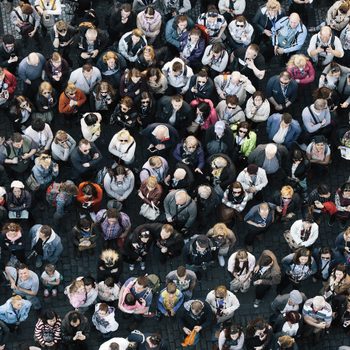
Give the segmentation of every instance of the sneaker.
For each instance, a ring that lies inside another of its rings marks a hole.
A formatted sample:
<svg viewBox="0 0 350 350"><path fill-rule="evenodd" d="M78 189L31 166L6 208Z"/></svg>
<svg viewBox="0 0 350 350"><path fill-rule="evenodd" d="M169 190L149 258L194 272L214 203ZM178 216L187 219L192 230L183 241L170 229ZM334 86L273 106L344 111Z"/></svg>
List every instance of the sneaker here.
<svg viewBox="0 0 350 350"><path fill-rule="evenodd" d="M261 302L261 300L257 299L255 299L253 305L254 308L258 308Z"/></svg>
<svg viewBox="0 0 350 350"><path fill-rule="evenodd" d="M345 230L348 226L347 221L341 220L340 219L339 224L341 230Z"/></svg>
<svg viewBox="0 0 350 350"><path fill-rule="evenodd" d="M52 296L55 297L57 296L57 289L53 289L52 292Z"/></svg>
<svg viewBox="0 0 350 350"><path fill-rule="evenodd" d="M35 265L36 268L40 268L43 264L42 259L40 256L37 256L36 262Z"/></svg>
<svg viewBox="0 0 350 350"><path fill-rule="evenodd" d="M44 292L44 297L47 297L45 298L49 297L50 293L48 289L45 289Z"/></svg>
<svg viewBox="0 0 350 350"><path fill-rule="evenodd" d="M135 269L135 265L133 264L129 264L129 270L132 271Z"/></svg>
<svg viewBox="0 0 350 350"><path fill-rule="evenodd" d="M144 262L141 262L140 265L141 270L144 271L146 268L146 266Z"/></svg>
<svg viewBox="0 0 350 350"><path fill-rule="evenodd" d="M248 245L247 244L246 249L249 253L252 253L253 251L253 246L252 245Z"/></svg>
<svg viewBox="0 0 350 350"><path fill-rule="evenodd" d="M219 265L222 267L226 266L225 265L225 260L223 256L222 255L218 255L218 257Z"/></svg>

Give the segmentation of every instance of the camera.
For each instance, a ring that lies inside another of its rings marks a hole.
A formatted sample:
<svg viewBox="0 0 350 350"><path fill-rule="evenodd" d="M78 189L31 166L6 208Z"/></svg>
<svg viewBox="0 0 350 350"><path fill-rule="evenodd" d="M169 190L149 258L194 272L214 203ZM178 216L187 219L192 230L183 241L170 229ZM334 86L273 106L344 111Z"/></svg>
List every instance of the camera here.
<svg viewBox="0 0 350 350"><path fill-rule="evenodd" d="M327 50L328 46L321 45L321 47L325 52Z"/></svg>

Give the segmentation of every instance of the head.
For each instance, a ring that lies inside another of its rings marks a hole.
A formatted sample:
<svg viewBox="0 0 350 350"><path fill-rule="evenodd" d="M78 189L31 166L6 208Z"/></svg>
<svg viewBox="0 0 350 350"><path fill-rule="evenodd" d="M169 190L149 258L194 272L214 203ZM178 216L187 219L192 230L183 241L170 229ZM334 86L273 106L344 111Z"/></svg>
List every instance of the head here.
<svg viewBox="0 0 350 350"><path fill-rule="evenodd" d="M294 255L293 260L296 264L301 265L310 265L312 257L311 252L308 248L302 247L296 250Z"/></svg>
<svg viewBox="0 0 350 350"><path fill-rule="evenodd" d="M187 175L186 170L182 168L178 168L174 171L173 176L173 178L178 181L184 180Z"/></svg>
<svg viewBox="0 0 350 350"><path fill-rule="evenodd" d="M30 271L26 265L22 263L20 263L17 268L17 270L18 276L20 280L25 281L30 277Z"/></svg>
<svg viewBox="0 0 350 350"><path fill-rule="evenodd" d="M11 138L12 144L14 148L18 149L22 147L23 143L23 138L21 134L16 132L11 136Z"/></svg>
<svg viewBox="0 0 350 350"><path fill-rule="evenodd" d="M40 118L37 118L33 120L31 126L34 131L38 132L42 132L45 128L45 124L44 120Z"/></svg>
<svg viewBox="0 0 350 350"><path fill-rule="evenodd" d="M211 196L212 192L212 190L210 186L206 185L200 185L197 190L198 196L203 199L207 199Z"/></svg>
<svg viewBox="0 0 350 350"><path fill-rule="evenodd" d="M270 211L270 209L268 203L264 202L259 205L259 210L258 208L260 216L265 217L267 217Z"/></svg>
<svg viewBox="0 0 350 350"><path fill-rule="evenodd" d="M200 39L202 35L201 31L197 28L193 28L190 32L189 37L191 41L191 42L195 43Z"/></svg>
<svg viewBox="0 0 350 350"><path fill-rule="evenodd" d="M320 112L328 108L327 101L326 99L316 99L314 103L314 107L317 112Z"/></svg>
<svg viewBox="0 0 350 350"><path fill-rule="evenodd" d="M114 267L117 262L119 259L119 254L113 249L104 249L101 253L100 257L101 261L103 261L106 267L110 268Z"/></svg>
<svg viewBox="0 0 350 350"><path fill-rule="evenodd" d="M332 33L332 29L330 27L326 26L322 26L320 31L319 34L320 38L323 43L329 43L327 42L331 39Z"/></svg>
<svg viewBox="0 0 350 350"><path fill-rule="evenodd" d="M150 176L144 181L146 181L146 185L149 190L151 191L155 189L156 189L156 188L158 184L158 182L156 176Z"/></svg>
<svg viewBox="0 0 350 350"><path fill-rule="evenodd" d="M142 229L138 234L138 240L142 242L143 243L147 243L151 238L151 233L148 229L144 228L146 229Z"/></svg>
<svg viewBox="0 0 350 350"><path fill-rule="evenodd" d="M134 45L135 45L140 42L141 39L143 35L143 32L139 29L134 29L133 31L132 29L132 34L131 38Z"/></svg>
<svg viewBox="0 0 350 350"><path fill-rule="evenodd" d="M92 77L93 71L93 66L91 64L87 63L82 66L82 71L83 75L86 79L90 79Z"/></svg>
<svg viewBox="0 0 350 350"><path fill-rule="evenodd" d="M137 293L138 293L144 290L148 287L149 283L147 276L139 276L137 279L134 287Z"/></svg>
<svg viewBox="0 0 350 350"><path fill-rule="evenodd" d="M169 138L169 130L167 126L165 125L160 125L156 126L152 133L158 141L159 140L163 140Z"/></svg>
<svg viewBox="0 0 350 350"><path fill-rule="evenodd" d="M42 95L47 98L51 96L53 91L52 86L49 82L42 82L39 87L39 89L38 91L40 95Z"/></svg>
<svg viewBox="0 0 350 350"><path fill-rule="evenodd" d="M58 316L53 310L47 309L49 310L45 310L41 315L40 318L43 322L45 324L49 324L47 325L53 326L55 325L59 317Z"/></svg>
<svg viewBox="0 0 350 350"><path fill-rule="evenodd" d="M22 230L20 225L16 223L11 222L5 224L2 229L2 232L6 234L6 236L12 237L11 236L15 237L19 234L17 233L21 233Z"/></svg>
<svg viewBox="0 0 350 350"><path fill-rule="evenodd" d="M271 143L270 143L266 145L265 150L265 157L268 159L272 159L276 156L277 152L277 146L275 144Z"/></svg>
<svg viewBox="0 0 350 350"><path fill-rule="evenodd" d="M219 12L216 6L214 5L209 5L207 9L207 22L211 23L215 23L217 20L219 13Z"/></svg>
<svg viewBox="0 0 350 350"><path fill-rule="evenodd" d="M281 122L281 127L284 128L289 127L289 126L292 122L293 119L292 118L291 114L287 113L283 113L282 115Z"/></svg>
<svg viewBox="0 0 350 350"><path fill-rule="evenodd" d="M66 86L64 93L65 91L66 96L69 98L73 98L75 95L77 91L77 89L74 83L70 82L68 82L67 87Z"/></svg>
<svg viewBox="0 0 350 350"><path fill-rule="evenodd" d="M50 226L46 225L42 225L39 231L39 236L44 242L50 238L52 233L52 230Z"/></svg>
<svg viewBox="0 0 350 350"><path fill-rule="evenodd" d="M12 307L16 310L20 310L23 304L23 300L21 296L17 295L11 297L11 301Z"/></svg>
<svg viewBox="0 0 350 350"><path fill-rule="evenodd" d="M189 198L188 194L187 194L186 190L180 190L176 192L175 197L175 201L176 205L180 205L181 206L186 204Z"/></svg>
<svg viewBox="0 0 350 350"><path fill-rule="evenodd" d="M245 17L241 15L240 15L238 16L237 16L235 20L235 24L237 28L241 28L243 29L246 25L247 22Z"/></svg>
<svg viewBox="0 0 350 350"><path fill-rule="evenodd" d="M147 23L148 22L152 22L154 20L155 12L154 8L150 6L149 7L148 5L144 11L144 17Z"/></svg>
<svg viewBox="0 0 350 350"><path fill-rule="evenodd" d="M280 190L282 200L291 200L294 194L294 191L292 187L288 185L282 187L281 192Z"/></svg>
<svg viewBox="0 0 350 350"><path fill-rule="evenodd" d="M190 309L193 314L197 316L198 315L201 313L204 307L204 304L199 300L194 300L191 304Z"/></svg>
<svg viewBox="0 0 350 350"><path fill-rule="evenodd" d="M68 25L65 21L61 20L60 19L57 23L56 21L56 28L58 32L60 35L64 35L66 34L68 29Z"/></svg>
<svg viewBox="0 0 350 350"><path fill-rule="evenodd" d="M329 188L326 184L321 184L317 186L317 192L320 197L325 198L329 198L331 194Z"/></svg>
<svg viewBox="0 0 350 350"><path fill-rule="evenodd" d="M164 239L169 239L174 232L174 229L172 225L168 224L164 224L161 229L160 236L161 239L166 240Z"/></svg>
<svg viewBox="0 0 350 350"><path fill-rule="evenodd" d="M23 191L25 187L23 183L24 182L22 182L18 180L14 180L16 181L12 181L10 186L13 193L17 198L21 196L22 192Z"/></svg>
<svg viewBox="0 0 350 350"><path fill-rule="evenodd" d="M193 152L198 148L199 142L196 137L192 136L189 136L185 139L184 144L185 147L188 151Z"/></svg>
<svg viewBox="0 0 350 350"><path fill-rule="evenodd" d="M98 307L97 313L98 313L100 317L106 317L108 314L109 309L107 304L105 303L100 303Z"/></svg>
<svg viewBox="0 0 350 350"><path fill-rule="evenodd" d="M244 190L241 183L237 181L233 182L231 186L230 185L232 193L234 197L238 197L244 194Z"/></svg>
<svg viewBox="0 0 350 350"><path fill-rule="evenodd" d="M293 14L290 14L289 19L289 23L290 27L294 29L295 28L299 25L301 21L300 18L299 14L295 13L291 13Z"/></svg>
<svg viewBox="0 0 350 350"><path fill-rule="evenodd" d="M279 337L278 338L278 342L281 349L287 348L288 349L292 347L295 343L295 339L292 337L288 335L284 335Z"/></svg>
<svg viewBox="0 0 350 350"><path fill-rule="evenodd" d="M45 272L49 275L52 276L56 270L56 268L54 264L46 264L44 268Z"/></svg>
<svg viewBox="0 0 350 350"><path fill-rule="evenodd" d="M158 156L154 156L149 158L149 163L152 168L156 168L157 169L161 168L163 164L162 159Z"/></svg>
<svg viewBox="0 0 350 350"><path fill-rule="evenodd" d="M247 171L250 176L254 176L257 175L259 167L255 164L249 164L247 168Z"/></svg>
<svg viewBox="0 0 350 350"><path fill-rule="evenodd" d="M120 213L117 209L118 208L108 208L106 213L106 217L109 224L110 225L112 225L117 224Z"/></svg>
<svg viewBox="0 0 350 350"><path fill-rule="evenodd" d="M334 269L332 273L332 274L335 279L335 280L340 281L344 279L347 275L346 266L343 264L338 264Z"/></svg>
<svg viewBox="0 0 350 350"><path fill-rule="evenodd" d="M81 321L81 316L79 312L78 311L74 311L70 313L68 317L69 324L73 327L76 328L80 325Z"/></svg>
<svg viewBox="0 0 350 350"><path fill-rule="evenodd" d="M173 108L178 111L182 107L183 103L183 96L181 95L176 95L172 97L171 102Z"/></svg>
<svg viewBox="0 0 350 350"><path fill-rule="evenodd" d="M45 169L49 169L52 164L52 160L50 155L46 154L41 154L37 159L38 164L43 168Z"/></svg>
<svg viewBox="0 0 350 350"><path fill-rule="evenodd" d="M227 160L223 157L221 156L217 156L219 157L214 158L211 164L212 169L221 169L225 168L228 164Z"/></svg>
<svg viewBox="0 0 350 350"><path fill-rule="evenodd" d="M180 31L184 31L187 28L188 24L188 20L187 16L183 15L178 16L175 20L175 24L176 22L177 27Z"/></svg>
<svg viewBox="0 0 350 350"><path fill-rule="evenodd" d="M237 108L238 104L239 106L239 101L237 96L235 95L229 95L226 97L226 101L227 109L232 111Z"/></svg>
<svg viewBox="0 0 350 350"><path fill-rule="evenodd" d="M168 282L166 286L166 291L170 294L175 294L177 290L176 284L173 282Z"/></svg>
<svg viewBox="0 0 350 350"><path fill-rule="evenodd" d="M96 41L98 33L96 29L94 28L91 28L87 29L85 33L85 37L88 42L92 42Z"/></svg>
<svg viewBox="0 0 350 350"><path fill-rule="evenodd" d="M218 299L225 299L227 295L227 290L226 286L222 285L220 285L216 287L214 291L215 291L215 297Z"/></svg>
<svg viewBox="0 0 350 350"><path fill-rule="evenodd" d="M215 134L220 138L224 135L225 131L225 122L220 120L216 122L214 128Z"/></svg>
<svg viewBox="0 0 350 350"><path fill-rule="evenodd" d="M120 103L120 108L121 112L125 113L129 112L132 108L134 104L134 103L131 97L127 96L125 96L121 98Z"/></svg>
<svg viewBox="0 0 350 350"><path fill-rule="evenodd" d="M37 53L33 52L28 55L27 63L32 66L38 66L40 62L39 55Z"/></svg>
<svg viewBox="0 0 350 350"><path fill-rule="evenodd" d="M81 139L83 140L80 140L79 144L78 148L79 146L79 151L84 154L88 154L90 151L92 147L89 141L85 139Z"/></svg>
<svg viewBox="0 0 350 350"><path fill-rule="evenodd" d="M319 311L323 309L326 305L326 302L323 296L315 296L312 300L312 306L315 311Z"/></svg>
<svg viewBox="0 0 350 350"><path fill-rule="evenodd" d="M198 235L198 237L196 239L196 250L200 252L203 252L208 249L209 245L209 238L207 236L203 235Z"/></svg>
<svg viewBox="0 0 350 350"><path fill-rule="evenodd" d="M292 56L287 64L288 67L292 67L294 66L300 69L304 69L309 59L304 55L302 54L297 54Z"/></svg>
<svg viewBox="0 0 350 350"><path fill-rule="evenodd" d="M259 46L255 44L251 44L247 47L246 54L246 58L254 60L258 55L259 53Z"/></svg>
<svg viewBox="0 0 350 350"><path fill-rule="evenodd" d="M116 53L113 51L107 51L103 56L102 58L103 62L107 64L108 66L112 66L118 61L118 57Z"/></svg>
<svg viewBox="0 0 350 350"><path fill-rule="evenodd" d="M197 77L196 83L200 86L202 86L206 84L208 80L208 73L206 69L203 68L198 72Z"/></svg>
<svg viewBox="0 0 350 350"><path fill-rule="evenodd" d="M243 121L239 123L237 129L237 135L241 138L248 137L249 139L250 131L250 124L248 122L244 121Z"/></svg>
<svg viewBox="0 0 350 350"><path fill-rule="evenodd" d="M178 267L176 271L176 274L178 278L182 279L186 277L186 270L185 266L182 266L182 265Z"/></svg>
<svg viewBox="0 0 350 350"><path fill-rule="evenodd" d="M15 45L15 37L13 35L9 34L5 34L3 37L3 44L8 52L14 49Z"/></svg>
<svg viewBox="0 0 350 350"><path fill-rule="evenodd" d="M278 16L277 15L281 10L281 4L276 0L268 0L266 4L267 11L270 12L268 13L274 17Z"/></svg>
<svg viewBox="0 0 350 350"><path fill-rule="evenodd" d="M126 19L130 16L132 11L132 7L131 4L127 3L123 3L120 8L121 17L122 19Z"/></svg>
<svg viewBox="0 0 350 350"><path fill-rule="evenodd" d="M254 104L254 105L258 107L262 105L265 100L265 96L263 92L261 91L256 91L252 96Z"/></svg>
<svg viewBox="0 0 350 350"><path fill-rule="evenodd" d="M279 78L280 84L283 86L285 86L289 84L291 80L291 76L289 72L288 71L284 71L280 73Z"/></svg>

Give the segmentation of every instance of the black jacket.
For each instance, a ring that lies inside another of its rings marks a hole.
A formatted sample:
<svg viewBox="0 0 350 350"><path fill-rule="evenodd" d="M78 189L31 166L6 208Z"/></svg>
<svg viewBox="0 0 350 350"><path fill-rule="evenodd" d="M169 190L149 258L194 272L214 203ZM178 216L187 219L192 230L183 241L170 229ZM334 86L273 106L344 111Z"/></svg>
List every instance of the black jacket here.
<svg viewBox="0 0 350 350"><path fill-rule="evenodd" d="M62 338L64 343L66 344L70 344L73 342L73 338L76 334L77 331L81 331L86 337L88 339L89 337L90 327L88 319L82 314L80 314L80 323L78 327L73 327L70 325L69 318L70 314L75 312L77 311L69 311L65 316L62 321Z"/></svg>
<svg viewBox="0 0 350 350"><path fill-rule="evenodd" d="M201 301L204 305L203 309L199 315L198 314L197 318L193 318L192 312L190 310L191 301L193 302L195 300L192 300L186 303L180 312L180 318L179 316L181 328L185 327L191 330L196 326L200 326L204 329L203 330L207 328L211 325L213 318L213 313L210 306L207 302L203 301Z"/></svg>

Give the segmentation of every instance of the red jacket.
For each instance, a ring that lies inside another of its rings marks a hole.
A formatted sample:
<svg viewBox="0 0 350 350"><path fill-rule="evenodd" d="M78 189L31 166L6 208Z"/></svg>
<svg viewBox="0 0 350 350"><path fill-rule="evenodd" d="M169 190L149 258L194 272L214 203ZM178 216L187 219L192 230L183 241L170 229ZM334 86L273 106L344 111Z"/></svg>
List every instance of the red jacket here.
<svg viewBox="0 0 350 350"><path fill-rule="evenodd" d="M313 66L311 60L307 61L306 65L303 71L300 71L300 69L296 67L291 67L287 68L287 70L291 75L294 80L298 79L300 80L299 84L301 85L305 85L310 83L314 81L315 79L315 70Z"/></svg>
<svg viewBox="0 0 350 350"><path fill-rule="evenodd" d="M5 83L8 85L7 89L9 93L9 97L10 99L12 98L16 88L17 84L17 80L15 76L12 73L5 69L3 69L5 76L3 83Z"/></svg>
<svg viewBox="0 0 350 350"><path fill-rule="evenodd" d="M210 126L215 124L218 119L217 113L214 106L212 101L209 99L205 99L200 98L193 100L190 104L190 105L194 110L201 102L205 102L209 104L210 108L210 113L209 115L201 127L202 130L207 130Z"/></svg>
<svg viewBox="0 0 350 350"><path fill-rule="evenodd" d="M95 187L97 193L97 197L91 199L92 203L91 210L89 211L97 212L100 208L101 203L103 195L103 191L101 187L98 184L89 182ZM83 187L87 184L90 183L86 181L79 184L78 189L77 197L76 198L79 203L83 204L85 201L84 195L82 191Z"/></svg>
<svg viewBox="0 0 350 350"><path fill-rule="evenodd" d="M70 106L70 98L64 93L66 92L62 92L59 98L59 105L58 110L59 108L59 113L68 114L72 114L76 113L76 107L80 107L81 106L85 103L87 99L85 94L79 89L77 88L76 90L75 99L77 102L77 106Z"/></svg>

